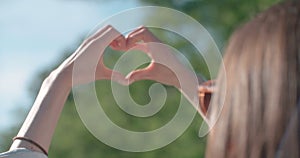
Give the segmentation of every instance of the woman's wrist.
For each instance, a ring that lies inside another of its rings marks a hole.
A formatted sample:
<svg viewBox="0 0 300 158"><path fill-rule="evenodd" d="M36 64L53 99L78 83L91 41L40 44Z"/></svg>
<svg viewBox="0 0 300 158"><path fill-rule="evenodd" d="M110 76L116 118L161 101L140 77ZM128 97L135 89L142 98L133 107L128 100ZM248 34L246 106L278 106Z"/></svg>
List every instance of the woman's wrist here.
<svg viewBox="0 0 300 158"><path fill-rule="evenodd" d="M51 86L57 85L64 90L71 90L72 86L72 72L69 70L65 68L66 69L59 69L59 68L51 72L49 76L45 79L42 86L50 87Z"/></svg>
<svg viewBox="0 0 300 158"><path fill-rule="evenodd" d="M67 74L63 71L54 70L44 81L41 87L40 91L30 112L18 134L17 137L22 137L27 138L37 143L44 149L47 151L50 145L53 133L61 112L66 99L71 89L72 82L72 76ZM11 150L22 147L30 150L37 151L41 152L41 150L35 145L24 140L15 140L11 147Z"/></svg>

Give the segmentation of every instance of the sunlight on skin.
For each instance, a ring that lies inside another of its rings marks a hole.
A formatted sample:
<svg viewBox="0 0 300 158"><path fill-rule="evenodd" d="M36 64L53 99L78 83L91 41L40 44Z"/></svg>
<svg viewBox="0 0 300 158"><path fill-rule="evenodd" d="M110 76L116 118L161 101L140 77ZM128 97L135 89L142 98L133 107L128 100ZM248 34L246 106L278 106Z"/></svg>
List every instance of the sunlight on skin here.
<svg viewBox="0 0 300 158"><path fill-rule="evenodd" d="M1 101L0 105L1 111L0 132L10 127L17 122L23 121L23 118L15 119L13 111L21 107L29 108L34 98L28 94L28 88L35 77L37 73L51 65L60 57L65 49L77 43L79 38L83 35L100 20L122 10L134 7L140 5L135 1L131 1L127 3L122 3L122 1L105 2L103 5L80 1L45 1L32 0L28 1L10 1L0 2L0 9L1 11L0 18L2 22L0 33L0 42L1 46L0 51L1 80L0 89L0 97ZM73 27L68 27L71 23ZM71 16L77 18L68 18ZM17 8L18 13L15 12Z"/></svg>

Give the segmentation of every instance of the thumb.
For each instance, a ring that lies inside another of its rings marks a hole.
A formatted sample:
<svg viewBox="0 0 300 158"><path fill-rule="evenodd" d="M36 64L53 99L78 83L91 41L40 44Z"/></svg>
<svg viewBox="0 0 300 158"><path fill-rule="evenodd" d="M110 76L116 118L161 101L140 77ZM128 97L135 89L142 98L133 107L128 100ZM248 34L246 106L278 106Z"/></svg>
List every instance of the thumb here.
<svg viewBox="0 0 300 158"><path fill-rule="evenodd" d="M153 65L154 64L150 64L149 66L143 69L141 69L133 71L126 76L126 80L127 79L129 84L131 84L137 81L142 80L150 80L152 79Z"/></svg>
<svg viewBox="0 0 300 158"><path fill-rule="evenodd" d="M129 84L127 80L126 78L125 80L125 76L119 72L115 71L112 71L111 76L111 80L116 82L122 85L127 86Z"/></svg>
<svg viewBox="0 0 300 158"><path fill-rule="evenodd" d="M96 80L111 80L119 83L120 84L124 85L128 85L127 80L126 80L124 75L121 73L117 71L112 70L104 66L101 66L97 68L96 73ZM101 65L100 63L99 65Z"/></svg>

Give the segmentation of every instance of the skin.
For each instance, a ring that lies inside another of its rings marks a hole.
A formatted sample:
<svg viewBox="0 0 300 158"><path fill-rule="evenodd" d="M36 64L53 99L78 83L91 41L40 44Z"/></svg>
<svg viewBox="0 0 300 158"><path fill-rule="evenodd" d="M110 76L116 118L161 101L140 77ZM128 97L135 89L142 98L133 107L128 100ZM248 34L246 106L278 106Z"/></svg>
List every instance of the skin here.
<svg viewBox="0 0 300 158"><path fill-rule="evenodd" d="M87 78L85 74L86 67L83 65L79 72L78 78L74 79L79 83L73 83L74 85L78 85L91 82L95 80L110 79L111 75L115 72L115 78L118 83L124 81L124 76L105 67L102 61L102 57L105 47L109 45L111 41L108 40L115 36L119 38L123 38L120 33L110 26L107 26L97 32L89 38L67 59L44 80L39 93L32 108L29 113L17 136L20 137L28 137L41 145L44 149L48 151L55 128L60 115L67 97L72 87L72 72L74 63L77 61L83 60L88 62L100 56L100 59L96 71L95 79ZM10 149L11 150L18 148L26 148L35 151L41 152L40 149L28 142L21 140L15 140ZM122 42L119 47L123 47Z"/></svg>
<svg viewBox="0 0 300 158"><path fill-rule="evenodd" d="M176 66L176 70L189 78L193 78L193 73L184 67L174 55L166 50L160 50L165 52L164 53L156 54L147 47L147 42L160 42L146 27L140 27L125 37L111 26L106 26L84 41L79 48L56 69L44 80L38 95L30 111L17 136L20 137L26 137L38 143L47 151L51 143L52 137L60 115L66 100L73 86L84 84L97 80L101 80L105 79L110 80L112 75L114 75L113 80L124 85L128 85L136 81L145 79L152 80L165 84L174 86L184 93L187 98L193 102L194 92L188 89L182 89L174 72L173 72L165 66L156 62L161 58L167 58L172 64ZM125 77L120 73L107 68L103 62L103 53L107 45L114 49L125 51L134 48L144 50L152 59L151 64L145 69L133 71ZM82 61L88 63L100 58L96 68L95 78L88 78L86 74L88 70L88 64L82 64L79 71L75 71L80 75L73 76L72 74L74 63ZM15 140L11 146L10 151L19 148L26 148L33 151L42 152L39 148L32 144L22 140ZM198 87L194 84L188 84L189 87ZM136 44L142 41L145 44ZM189 81L186 83L195 83Z"/></svg>
<svg viewBox="0 0 300 158"><path fill-rule="evenodd" d="M200 110L198 100L198 81L203 82L203 79L198 79L196 75L190 70L183 65L177 58L174 54L173 50L166 46L162 44L160 40L155 37L146 27L141 27L136 30L127 36L127 47L130 48L139 49L146 53L152 60L149 66L143 69L137 70L130 73L126 77L130 83L141 80L153 80L162 83L166 85L170 85L176 87L194 106L204 118L204 113ZM143 42L137 45L135 44L142 41ZM178 79L181 78L180 82Z"/></svg>

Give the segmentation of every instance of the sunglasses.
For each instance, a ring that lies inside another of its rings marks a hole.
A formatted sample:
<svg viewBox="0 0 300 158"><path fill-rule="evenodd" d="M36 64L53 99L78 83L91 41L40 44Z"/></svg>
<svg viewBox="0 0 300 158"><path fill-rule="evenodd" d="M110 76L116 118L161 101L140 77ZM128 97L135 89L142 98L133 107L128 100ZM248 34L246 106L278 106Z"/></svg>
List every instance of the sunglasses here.
<svg viewBox="0 0 300 158"><path fill-rule="evenodd" d="M203 83L199 85L198 90L199 102L201 111L205 114L206 114L209 107L209 106L211 99L213 92L214 94L215 80L209 80L205 82L203 82Z"/></svg>

